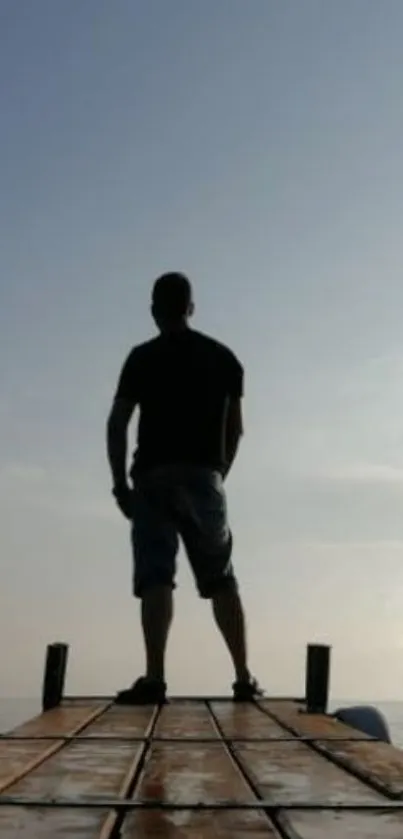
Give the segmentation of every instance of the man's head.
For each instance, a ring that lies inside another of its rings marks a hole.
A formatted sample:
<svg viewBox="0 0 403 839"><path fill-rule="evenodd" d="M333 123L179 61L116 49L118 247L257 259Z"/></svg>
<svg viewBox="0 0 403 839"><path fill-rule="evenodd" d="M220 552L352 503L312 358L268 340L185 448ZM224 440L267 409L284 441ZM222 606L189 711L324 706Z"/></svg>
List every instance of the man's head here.
<svg viewBox="0 0 403 839"><path fill-rule="evenodd" d="M157 325L161 331L171 331L186 326L188 320L192 315L194 311L194 306L192 298L192 287L187 277L181 273L174 272L164 274L157 279L154 285L152 295L152 304L151 311Z"/></svg>

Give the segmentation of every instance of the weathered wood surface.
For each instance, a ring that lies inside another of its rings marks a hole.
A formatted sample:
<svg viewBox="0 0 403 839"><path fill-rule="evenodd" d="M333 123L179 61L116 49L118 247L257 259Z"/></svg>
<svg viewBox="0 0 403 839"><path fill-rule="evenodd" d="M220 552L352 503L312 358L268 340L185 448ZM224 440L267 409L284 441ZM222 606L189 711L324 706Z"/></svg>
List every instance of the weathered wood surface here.
<svg viewBox="0 0 403 839"><path fill-rule="evenodd" d="M267 716L263 714L252 704L236 704L232 703L212 702L211 708L219 723L223 730L224 735L232 739L255 738L282 738L291 736L282 728Z"/></svg>
<svg viewBox="0 0 403 839"><path fill-rule="evenodd" d="M376 783L387 792L397 798L403 798L403 751L388 744L377 742L368 736L345 725L333 718L320 715L308 715L300 712L298 706L290 702L278 703L267 701L260 703L262 708L272 714L297 735L316 737L316 743L325 755L336 758L346 768L358 773L366 779Z"/></svg>
<svg viewBox="0 0 403 839"><path fill-rule="evenodd" d="M52 741L37 739L26 740L17 738L22 736L31 738L51 735L57 737L75 736L100 715L107 706L101 706L93 708L83 707L78 709L72 708L65 710L59 709L50 711L17 728L14 733L15 739L0 740L0 793L5 791L9 787L30 772L34 771L39 764L48 760L64 746L64 739L56 739Z"/></svg>
<svg viewBox="0 0 403 839"><path fill-rule="evenodd" d="M76 810L65 808L52 811L41 808L32 808L0 807L0 833L1 839L58 839L99 839L105 819L105 811L87 810Z"/></svg>
<svg viewBox="0 0 403 839"><path fill-rule="evenodd" d="M394 796L403 796L403 752L365 737L330 717L300 714L300 706L290 701L262 701L261 707L214 701L180 701L161 709L110 707L103 702L70 702L63 707L46 713L20 727L9 737L0 741L0 824L0 839L110 839L120 818L110 802L130 797L133 802L158 802L158 809L129 811L123 819L121 839L165 839L248 839L279 839L280 835L301 839L403 839L403 812L382 812L376 809ZM269 814L257 806L254 810L224 809L227 804L259 804L261 799L278 805L277 816L282 824L280 833ZM321 804L350 807L341 811L323 810L299 810L300 805ZM36 806L6 806L7 795L34 802ZM221 808L209 811L190 808L199 802ZM357 805L374 805L374 811L353 811ZM315 738L314 747L298 739L298 735ZM40 802L59 801L64 807L44 807ZM84 803L81 809L66 806L72 800ZM354 771L365 775L368 782L354 776ZM385 794L371 786L371 781L381 786Z"/></svg>
<svg viewBox="0 0 403 839"><path fill-rule="evenodd" d="M348 813L336 814L327 812L307 813L295 813L290 816L290 823L294 829L298 839L403 839L403 816L374 813Z"/></svg>

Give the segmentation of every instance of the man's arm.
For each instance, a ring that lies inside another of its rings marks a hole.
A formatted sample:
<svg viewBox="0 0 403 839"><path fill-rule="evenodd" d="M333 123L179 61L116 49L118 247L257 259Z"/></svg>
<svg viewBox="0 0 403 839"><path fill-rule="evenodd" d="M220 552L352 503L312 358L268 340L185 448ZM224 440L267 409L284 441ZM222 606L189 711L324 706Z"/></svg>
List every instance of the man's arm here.
<svg viewBox="0 0 403 839"><path fill-rule="evenodd" d="M223 477L226 478L233 464L238 451L240 439L243 433L242 400L244 393L244 370L242 365L236 357L231 353L227 370L227 402L226 419L224 433L224 444L225 464Z"/></svg>
<svg viewBox="0 0 403 839"><path fill-rule="evenodd" d="M134 400L117 395L114 400L107 424L107 448L109 464L112 474L114 490L124 489L127 488L127 433L129 424L136 404Z"/></svg>
<svg viewBox="0 0 403 839"><path fill-rule="evenodd" d="M107 453L113 481L113 494L122 513L130 520L132 513L132 493L127 481L127 434L129 423L135 407L139 400L138 396L139 388L139 377L140 373L135 351L132 351L126 360L121 371L112 407L107 422Z"/></svg>
<svg viewBox="0 0 403 839"><path fill-rule="evenodd" d="M243 433L242 405L241 396L235 398L231 397L228 403L225 434L225 465L223 477L226 478L234 462L238 451L240 439Z"/></svg>

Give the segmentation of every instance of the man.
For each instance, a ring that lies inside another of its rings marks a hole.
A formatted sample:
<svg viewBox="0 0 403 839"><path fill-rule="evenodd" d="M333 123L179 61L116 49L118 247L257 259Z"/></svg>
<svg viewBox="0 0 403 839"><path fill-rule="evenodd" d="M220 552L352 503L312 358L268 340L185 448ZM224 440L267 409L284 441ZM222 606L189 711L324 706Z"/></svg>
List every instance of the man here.
<svg viewBox="0 0 403 839"><path fill-rule="evenodd" d="M190 282L183 274L171 273L160 277L154 284L151 311L160 335L132 350L123 366L107 427L108 454L113 480L113 494L122 513L132 524L132 542L134 558L134 595L140 599L146 655L146 674L136 680L131 687L117 694L116 703L133 705L164 703L166 694L164 663L166 645L173 612L173 595L176 560L180 536L183 541L200 596L211 600L215 619L230 652L235 669L234 700L250 701L263 694L248 670L243 609L231 561L232 538L228 523L223 482L233 465L242 431L243 368L232 352L220 343L190 328L189 321L194 309ZM138 444L130 474L131 486L126 471L128 425L136 405L140 409Z"/></svg>

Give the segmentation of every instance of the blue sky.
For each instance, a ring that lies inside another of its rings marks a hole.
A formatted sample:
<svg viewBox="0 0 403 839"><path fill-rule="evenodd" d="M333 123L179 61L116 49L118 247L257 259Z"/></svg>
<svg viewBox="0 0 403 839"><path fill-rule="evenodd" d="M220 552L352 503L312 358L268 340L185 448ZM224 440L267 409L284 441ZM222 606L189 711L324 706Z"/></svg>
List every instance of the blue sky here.
<svg viewBox="0 0 403 839"><path fill-rule="evenodd" d="M230 343L246 367L245 439L227 489L236 544L235 559L249 617L251 665L270 692L300 692L305 642L318 639L334 644L333 695L401 698L403 661L403 424L402 251L403 7L400 0L341 0L337 3L245 0L137 0L2 1L0 13L0 227L2 268L0 282L0 534L0 667L3 695L34 695L39 689L44 645L57 637L72 642L69 689L112 692L140 672L143 664L137 609L130 596L130 556L127 527L113 507L105 451L105 422L121 363L131 346L154 333L148 307L152 280L164 269L183 269L193 280L197 306L195 326ZM169 685L174 692L226 691L233 675L205 604L198 602L185 561L181 561L175 623L168 658ZM194 655L202 640L206 656Z"/></svg>

